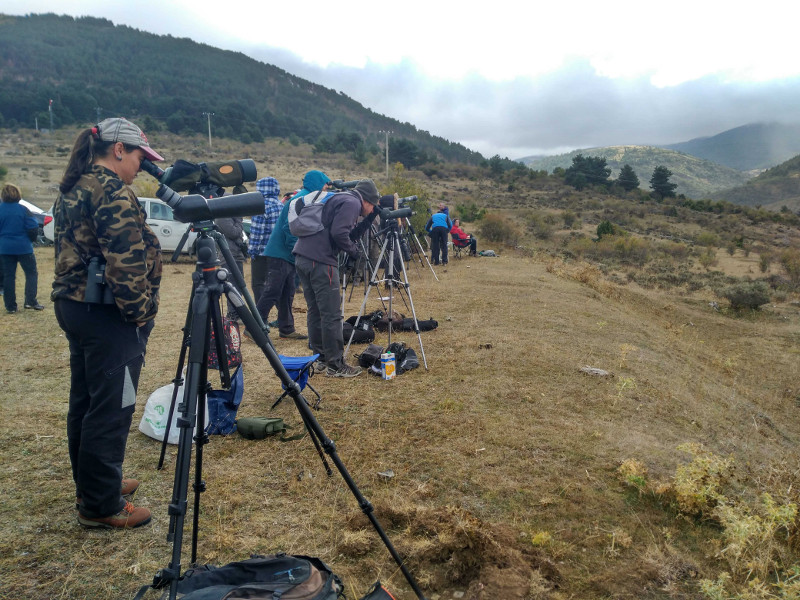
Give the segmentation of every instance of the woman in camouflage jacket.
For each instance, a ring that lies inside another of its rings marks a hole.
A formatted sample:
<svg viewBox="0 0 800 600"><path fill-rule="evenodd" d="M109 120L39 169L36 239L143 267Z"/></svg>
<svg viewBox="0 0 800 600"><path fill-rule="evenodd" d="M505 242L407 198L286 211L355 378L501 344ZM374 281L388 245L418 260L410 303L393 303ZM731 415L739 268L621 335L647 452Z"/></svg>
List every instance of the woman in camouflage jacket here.
<svg viewBox="0 0 800 600"><path fill-rule="evenodd" d="M130 186L144 159L161 160L138 127L125 119L112 117L83 132L77 137L53 211L55 226L55 277L52 295L56 316L69 342L71 379L67 425L69 451L78 502L78 522L85 527L119 528L140 526L150 522L150 510L130 504L128 498L138 486L137 480L122 478L122 466L146 344L158 307L158 293L161 276L161 251L158 239L145 222L146 216ZM104 269L105 284L97 283Z"/></svg>

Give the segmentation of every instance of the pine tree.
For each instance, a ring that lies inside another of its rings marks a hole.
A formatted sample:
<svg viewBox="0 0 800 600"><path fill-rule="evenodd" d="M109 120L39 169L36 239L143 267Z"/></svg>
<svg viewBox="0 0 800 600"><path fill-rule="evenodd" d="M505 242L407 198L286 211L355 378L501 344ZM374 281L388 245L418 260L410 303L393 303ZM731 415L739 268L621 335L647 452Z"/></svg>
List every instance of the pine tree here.
<svg viewBox="0 0 800 600"><path fill-rule="evenodd" d="M673 183L669 180L673 173L666 166L657 166L654 170L650 182L650 186L654 193L661 199L668 197L674 197L677 184Z"/></svg>
<svg viewBox="0 0 800 600"><path fill-rule="evenodd" d="M631 191L639 187L640 182L634 170L629 164L625 164L621 169L618 177L617 182L625 191Z"/></svg>

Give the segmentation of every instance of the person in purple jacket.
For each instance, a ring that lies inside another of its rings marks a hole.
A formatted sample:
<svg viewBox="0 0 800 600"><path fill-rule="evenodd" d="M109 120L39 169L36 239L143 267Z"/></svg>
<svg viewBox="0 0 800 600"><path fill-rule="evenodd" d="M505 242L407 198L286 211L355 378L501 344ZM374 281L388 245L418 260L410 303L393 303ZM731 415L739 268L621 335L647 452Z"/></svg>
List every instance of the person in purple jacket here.
<svg viewBox="0 0 800 600"><path fill-rule="evenodd" d="M326 375L334 377L354 377L363 372L361 368L347 365L343 359L344 345L343 341L338 252L344 252L354 259L358 256L359 249L354 240L360 237L375 217L380 195L374 182L370 179L363 179L353 189L337 193L326 200L322 214L322 224L324 229L312 235L300 237L294 247L295 266L302 285L307 305L307 321L309 342L313 352L320 354L320 358L327 366ZM359 217L366 217L358 224Z"/></svg>

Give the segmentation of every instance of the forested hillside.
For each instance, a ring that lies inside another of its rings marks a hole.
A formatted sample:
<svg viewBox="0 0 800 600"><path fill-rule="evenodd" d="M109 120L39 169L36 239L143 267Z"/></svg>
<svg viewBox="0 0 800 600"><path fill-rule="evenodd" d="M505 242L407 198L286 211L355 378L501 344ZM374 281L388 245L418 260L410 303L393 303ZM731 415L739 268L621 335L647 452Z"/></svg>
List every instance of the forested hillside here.
<svg viewBox="0 0 800 600"><path fill-rule="evenodd" d="M735 169L745 171L763 169L779 164L800 153L800 125L776 123L754 123L728 130L713 136L693 139L688 141L664 146L666 148L693 155Z"/></svg>
<svg viewBox="0 0 800 600"><path fill-rule="evenodd" d="M640 181L641 189L648 189L651 176L656 166L666 166L673 174L672 181L677 184L677 193L681 193L693 198L703 198L715 191L742 185L750 178L747 174L706 160L671 150L650 146L614 146L581 150L555 156L520 159L533 170L545 170L549 172L556 168L568 168L572 163L572 159L579 154L604 158L612 172L611 177L615 179L623 165L628 164L632 167Z"/></svg>
<svg viewBox="0 0 800 600"><path fill-rule="evenodd" d="M327 150L345 150L363 158L367 152L379 152L377 142L383 139L382 130L391 130L397 151L406 150L408 166L439 160L476 164L484 159L479 153L368 109L342 93L304 80L276 67L252 59L240 53L222 50L183 38L153 35L100 18L59 16L50 14L19 17L0 15L0 127L49 127L51 116L54 127L92 123L109 116L124 115L141 122L148 132L163 126L176 134L206 132L211 112L214 135L250 142L279 137L316 144Z"/></svg>
<svg viewBox="0 0 800 600"><path fill-rule="evenodd" d="M796 213L800 208L800 154L783 163L765 171L745 185L722 191L712 196L713 199L749 206L758 206L773 210L790 210Z"/></svg>

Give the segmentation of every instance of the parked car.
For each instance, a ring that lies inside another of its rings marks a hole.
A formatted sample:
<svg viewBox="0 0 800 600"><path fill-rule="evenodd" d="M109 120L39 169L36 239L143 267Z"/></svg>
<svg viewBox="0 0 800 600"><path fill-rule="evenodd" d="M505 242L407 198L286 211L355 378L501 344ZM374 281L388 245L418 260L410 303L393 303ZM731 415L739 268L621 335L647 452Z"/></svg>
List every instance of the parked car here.
<svg viewBox="0 0 800 600"><path fill-rule="evenodd" d="M34 243L37 245L47 245L53 242L47 238L44 232L45 227L52 223L52 215L31 203L21 198L20 204L26 207L33 217L36 219L39 226L39 231L38 240Z"/></svg>
<svg viewBox="0 0 800 600"><path fill-rule="evenodd" d="M175 219L171 208L161 200L153 198L138 198L140 204L144 209L147 215L146 221L158 238L164 253L173 252L178 246L184 234L190 226ZM52 219L52 208L46 213L50 219L44 226L44 235L50 242L54 241L54 229ZM190 232L181 250L185 254L189 254L193 251L196 232Z"/></svg>

